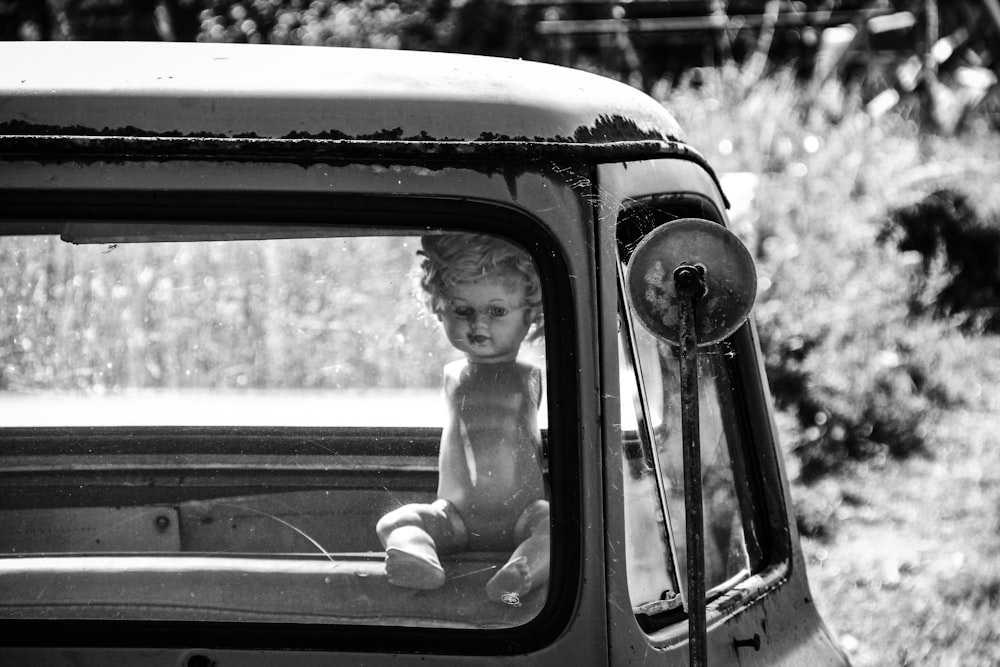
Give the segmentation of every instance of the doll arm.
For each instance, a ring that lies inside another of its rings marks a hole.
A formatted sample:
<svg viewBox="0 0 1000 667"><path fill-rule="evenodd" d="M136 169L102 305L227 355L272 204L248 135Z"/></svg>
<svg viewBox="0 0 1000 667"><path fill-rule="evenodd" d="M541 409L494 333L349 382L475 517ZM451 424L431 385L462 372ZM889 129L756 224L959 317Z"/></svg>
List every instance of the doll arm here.
<svg viewBox="0 0 1000 667"><path fill-rule="evenodd" d="M466 452L468 445L468 436L458 416L458 411L455 404L455 390L457 383L456 371L451 365L445 368L444 384L445 388L446 416L439 449L439 472L438 497L446 499L463 508L466 494L473 484L469 462Z"/></svg>

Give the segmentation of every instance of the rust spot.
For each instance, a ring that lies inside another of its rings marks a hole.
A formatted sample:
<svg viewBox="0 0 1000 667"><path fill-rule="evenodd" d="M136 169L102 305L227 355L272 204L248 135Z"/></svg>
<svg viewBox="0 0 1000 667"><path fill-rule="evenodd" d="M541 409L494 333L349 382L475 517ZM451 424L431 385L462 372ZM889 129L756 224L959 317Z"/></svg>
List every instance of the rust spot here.
<svg viewBox="0 0 1000 667"><path fill-rule="evenodd" d="M291 132L281 137L261 137L255 133L228 134L203 132L182 133L178 131L151 131L129 125L117 128L98 128L79 125L57 126L31 123L15 119L0 123L0 135L17 136L51 136L146 138L164 137L169 138L302 140L317 141L351 141L355 142L376 141L427 143L546 144L597 144L647 142L679 142L678 138L653 130L642 130L634 120L620 115L601 115L592 126L579 126L570 137L558 135L546 137L511 136L484 130L475 140L433 136L423 130L414 135L405 136L402 128L383 129L370 133L350 135L334 128L318 132Z"/></svg>
<svg viewBox="0 0 1000 667"><path fill-rule="evenodd" d="M623 141L676 141L677 137L668 137L660 132L653 130L642 130L632 119L619 115L601 115L593 127L580 126L574 133L573 140L579 143L609 143Z"/></svg>

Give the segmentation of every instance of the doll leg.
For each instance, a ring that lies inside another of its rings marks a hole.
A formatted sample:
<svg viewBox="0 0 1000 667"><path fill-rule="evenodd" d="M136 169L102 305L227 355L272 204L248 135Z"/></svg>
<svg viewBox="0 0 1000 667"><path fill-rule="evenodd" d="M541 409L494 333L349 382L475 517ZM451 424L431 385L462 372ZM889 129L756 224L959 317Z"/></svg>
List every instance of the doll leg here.
<svg viewBox="0 0 1000 667"><path fill-rule="evenodd" d="M550 545L549 503L545 500L538 500L524 510L515 527L514 536L520 542L508 561L491 579L486 586L487 596L492 600L510 603L531 590L546 583L549 575Z"/></svg>
<svg viewBox="0 0 1000 667"><path fill-rule="evenodd" d="M445 582L445 574L437 554L460 551L468 540L464 523L452 505L446 500L440 499L431 504L409 504L392 511L381 518L376 527L377 533L386 551L386 572L389 583L397 586L427 590L438 588Z"/></svg>

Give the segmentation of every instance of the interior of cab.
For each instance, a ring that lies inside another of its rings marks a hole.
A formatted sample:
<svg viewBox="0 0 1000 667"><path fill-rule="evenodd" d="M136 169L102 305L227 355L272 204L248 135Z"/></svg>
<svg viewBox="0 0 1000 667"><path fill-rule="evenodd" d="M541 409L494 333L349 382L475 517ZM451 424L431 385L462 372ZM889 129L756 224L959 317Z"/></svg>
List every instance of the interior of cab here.
<svg viewBox="0 0 1000 667"><path fill-rule="evenodd" d="M102 223L21 227L23 233L0 237L4 361L0 387L0 617L17 619L136 620L367 624L488 630L522 627L537 617L548 599L544 585L506 605L486 599L482 588L510 554L478 551L442 555L447 581L434 591L401 588L388 583L376 523L391 509L436 498L442 421L442 367L457 356L416 294L413 273L423 229L317 228ZM544 335L520 351L531 364L546 369ZM540 416L548 474L547 403Z"/></svg>

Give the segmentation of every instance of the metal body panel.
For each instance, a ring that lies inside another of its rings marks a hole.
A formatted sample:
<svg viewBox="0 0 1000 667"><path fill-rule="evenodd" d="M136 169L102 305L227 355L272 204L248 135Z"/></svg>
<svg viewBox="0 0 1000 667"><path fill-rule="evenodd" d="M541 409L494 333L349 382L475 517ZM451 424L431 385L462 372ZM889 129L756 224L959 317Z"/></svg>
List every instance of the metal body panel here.
<svg viewBox="0 0 1000 667"><path fill-rule="evenodd" d="M193 49L181 44L0 43L0 62L19 63L0 72L0 134L24 133L35 127L38 134L201 137L306 138L390 140L399 139L465 141L514 140L602 143L610 141L677 138L680 129L659 104L636 90L618 82L546 64L425 52L400 53L370 49L202 44ZM616 100L611 114L606 101Z"/></svg>
<svg viewBox="0 0 1000 667"><path fill-rule="evenodd" d="M60 161L76 156L83 164L94 160L179 159L186 157L215 161L280 161L307 164L367 160L386 165L408 162L432 167L455 160L478 160L516 172L527 165L582 163L672 154L707 165L702 155L685 143L674 117L660 104L629 86L602 77L539 63L438 53L225 44L182 44L21 42L0 44L0 59L20 65L0 72L0 160L31 158Z"/></svg>

